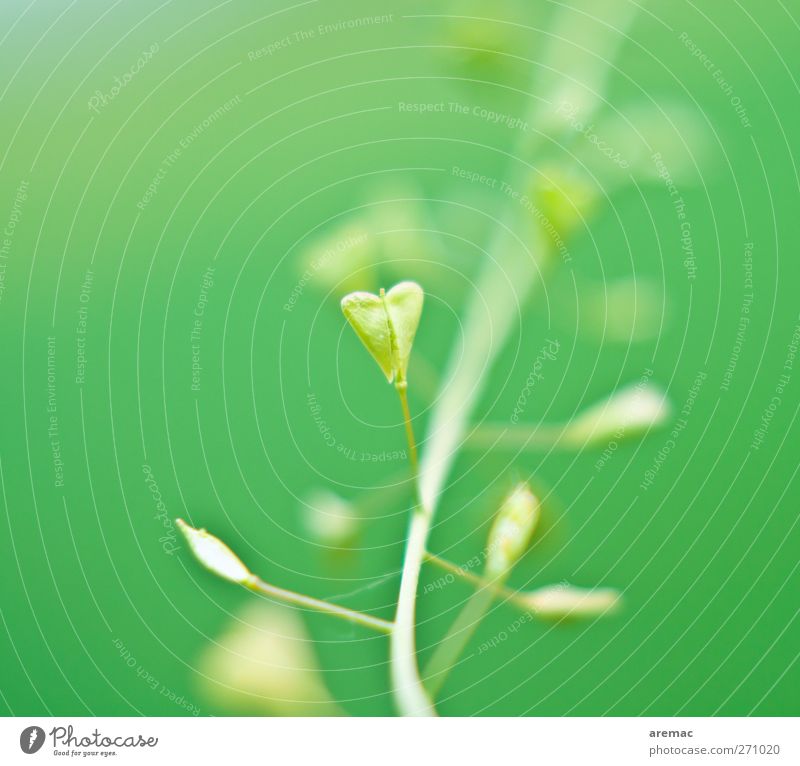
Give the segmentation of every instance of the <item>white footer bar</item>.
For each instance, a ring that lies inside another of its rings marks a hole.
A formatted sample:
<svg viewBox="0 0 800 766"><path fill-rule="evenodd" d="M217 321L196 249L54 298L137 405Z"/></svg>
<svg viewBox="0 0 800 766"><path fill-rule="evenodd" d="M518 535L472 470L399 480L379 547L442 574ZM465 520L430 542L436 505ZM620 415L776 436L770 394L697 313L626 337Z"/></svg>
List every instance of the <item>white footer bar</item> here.
<svg viewBox="0 0 800 766"><path fill-rule="evenodd" d="M348 718L308 719L232 718L38 718L0 718L0 764L63 762L86 762L244 766L251 764L323 764L327 766L418 766L432 764L479 764L483 766L551 766L555 764L611 764L615 766L681 763L706 764L800 764L800 726L791 718L521 718L362 719Z"/></svg>

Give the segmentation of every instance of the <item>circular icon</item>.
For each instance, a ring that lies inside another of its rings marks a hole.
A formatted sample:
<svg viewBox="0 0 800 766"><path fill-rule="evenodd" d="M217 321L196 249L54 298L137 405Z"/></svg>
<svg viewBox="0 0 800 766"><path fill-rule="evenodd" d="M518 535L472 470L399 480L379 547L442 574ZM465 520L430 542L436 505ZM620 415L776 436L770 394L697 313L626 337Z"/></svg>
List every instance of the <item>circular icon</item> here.
<svg viewBox="0 0 800 766"><path fill-rule="evenodd" d="M45 737L45 733L43 729L37 726L31 726L24 729L20 736L20 746L23 752L27 754L31 754L35 753L41 748L44 743Z"/></svg>

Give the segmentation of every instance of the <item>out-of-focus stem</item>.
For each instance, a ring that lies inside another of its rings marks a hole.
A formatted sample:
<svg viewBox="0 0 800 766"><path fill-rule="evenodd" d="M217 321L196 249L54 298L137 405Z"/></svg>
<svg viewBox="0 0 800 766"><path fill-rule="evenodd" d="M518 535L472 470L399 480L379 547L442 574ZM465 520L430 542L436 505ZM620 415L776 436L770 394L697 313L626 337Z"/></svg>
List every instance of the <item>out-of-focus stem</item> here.
<svg viewBox="0 0 800 766"><path fill-rule="evenodd" d="M466 434L470 417L488 378L488 372L520 316L522 306L542 281L543 272L553 261L553 246L542 225L535 226L529 241L523 241L517 233L521 210L513 207L496 229L489 245L486 267L466 308L462 325L463 344L454 349L441 386L441 394L429 424L426 450L421 463L419 481L421 503L430 515L430 526L443 488ZM561 102L580 99L581 118L586 119L600 104L611 62L635 13L636 5L628 0L601 0L602 24L591 12L565 5L556 16L551 44L545 58L543 71L559 72L553 81L544 83L544 98L539 101L555 110ZM533 167L530 162L542 138L536 133L537 140L522 139L518 148L517 170L511 174L510 188L522 190ZM555 120L545 120L541 110L533 109L533 124L542 125L541 134L554 135L564 128L555 114ZM475 620L479 605L476 594L465 608L465 620L458 619L450 632L467 619ZM564 39L569 40L574 28L585 44L583 56L572 46L564 46ZM587 65L590 70L590 87L580 85L586 74ZM554 68L548 65L550 59L564 65Z"/></svg>
<svg viewBox="0 0 800 766"><path fill-rule="evenodd" d="M426 561L470 584L477 588L491 591L496 597L504 599L525 610L529 610L530 606L518 593L505 586L500 581L492 581L470 572L450 561L426 551L425 557Z"/></svg>
<svg viewBox="0 0 800 766"><path fill-rule="evenodd" d="M402 571L395 622L390 641L390 668L393 690L398 710L402 716L436 716L435 708L422 683L417 662L415 633L416 623L416 596L429 528L431 515L421 503L418 480L419 469L416 445L407 397L407 382L399 380L396 386L402 406L409 452L409 458L417 491L418 504L412 513Z"/></svg>
<svg viewBox="0 0 800 766"><path fill-rule="evenodd" d="M443 639L437 646L435 651L424 671L426 688L431 696L435 698L482 619L490 607L495 595L492 589L486 587L482 587L472 594L466 605L461 611Z"/></svg>
<svg viewBox="0 0 800 766"><path fill-rule="evenodd" d="M512 209L498 226L489 244L487 265L466 308L463 321L463 344L454 350L442 381L441 393L428 428L427 447L417 473L419 506L412 517L403 569L395 628L392 633L391 659L393 685L400 712L405 715L435 715L435 709L420 680L414 640L416 592L428 536L443 487L466 434L469 420L488 377L488 373L520 314L523 304L542 280L543 271L552 260L553 248L541 226L535 227L532 241L523 241L517 233L520 209ZM594 31L594 43L608 59L632 16L630 0L602 0L605 28L600 32ZM448 655L454 662L471 632L457 630L463 624L476 624L491 602L491 590L477 592L448 635L458 633L459 638L449 642ZM511 188L522 189L533 166L521 156ZM401 393L412 465L416 460L416 450L407 405ZM605 75L604 68L592 60L592 81L598 97ZM591 29L593 18L588 14L582 14L580 29ZM554 39L549 57L558 57L562 46ZM518 148L521 155L528 155L532 145L523 140ZM564 9L556 23L570 24L569 11ZM555 103L558 95L554 86L549 88L550 104ZM564 79L575 83L571 70ZM447 672L445 668L438 676L443 680Z"/></svg>

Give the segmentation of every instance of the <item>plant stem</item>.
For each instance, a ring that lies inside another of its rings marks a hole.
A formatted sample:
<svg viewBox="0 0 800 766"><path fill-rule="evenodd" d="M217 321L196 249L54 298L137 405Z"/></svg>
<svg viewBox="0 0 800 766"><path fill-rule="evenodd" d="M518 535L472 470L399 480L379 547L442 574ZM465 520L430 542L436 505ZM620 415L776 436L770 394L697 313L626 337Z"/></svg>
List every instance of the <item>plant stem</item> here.
<svg viewBox="0 0 800 766"><path fill-rule="evenodd" d="M390 657L393 689L400 714L404 716L436 716L436 711L422 683L417 665L415 635L415 614L416 594L430 520L430 516L424 509L416 508L412 515L403 567L394 629L391 635Z"/></svg>
<svg viewBox="0 0 800 766"><path fill-rule="evenodd" d="M525 239L518 235L521 213L520 208L510 208L489 243L487 263L465 312L462 329L463 345L453 352L441 385L441 394L430 421L427 446L420 469L420 497L432 520L443 488L467 431L467 425L488 377L488 373L519 317L522 306L543 280L544 271L555 261L555 246L539 220ZM566 128L558 112L547 114L555 104L567 102L581 104L581 118L586 120L601 103L611 63L638 6L625 0L601 0L598 4L602 11L594 10L604 20L600 28L592 15L575 8L562 7L556 17L551 43L544 55L545 66L539 70L548 74L532 90L545 95L532 111L532 122L543 127L542 132L522 139L515 155L519 170L513 174L510 186L521 190L535 167L523 158L535 159L546 135L555 135ZM470 601L464 609L473 621L478 609ZM563 45L577 36L581 45ZM562 88L566 83L574 93L565 93Z"/></svg>
<svg viewBox="0 0 800 766"><path fill-rule="evenodd" d="M555 249L542 225L536 225L525 239L517 233L522 215L520 207L508 211L490 241L486 265L466 308L462 325L463 346L453 350L440 387L441 393L429 423L427 446L417 476L419 507L412 517L403 570L391 650L392 678L399 709L402 715L435 715L435 710L421 683L415 657L414 622L416 591L428 536L443 488L467 430L467 425L488 377L488 372L518 320L522 306L541 283L544 269L553 262ZM588 61L592 87L581 93L587 115L595 108L601 96L595 95L596 102L587 101L587 93L602 93L611 57L633 15L633 5L626 0L602 0L604 28L600 33L591 25L592 17L585 13L576 19L574 11L563 9L558 19L568 29L576 28L586 33L591 43L584 58L573 47L560 44L569 34L554 38L548 56L563 65L551 71L564 75L545 85L546 97L541 103L554 104L560 86L565 82L581 83L581 68ZM520 143L518 157L519 170L514 174L512 188L522 189L535 166L522 158L534 155L533 147L524 138ZM404 410L409 447L416 461L416 452L406 404ZM594 46L602 51L603 67L588 53ZM539 123L539 113L534 109L535 123Z"/></svg>
<svg viewBox="0 0 800 766"><path fill-rule="evenodd" d="M415 483L419 473L419 464L416 443L408 401L407 390L407 382L404 380L396 382L396 387L400 400L403 413L406 435L409 451L409 458Z"/></svg>
<svg viewBox="0 0 800 766"><path fill-rule="evenodd" d="M435 698L443 685L461 653L477 628L481 620L489 609L494 598L494 591L487 587L483 587L472 595L442 640L437 646L435 651L425 670L425 679L426 687L430 695Z"/></svg>
<svg viewBox="0 0 800 766"><path fill-rule="evenodd" d="M417 663L415 633L416 596L431 514L425 509L420 500L412 513L402 571L394 628L391 633L390 650L390 662L393 691L399 712L404 716L436 716L436 711L422 683ZM407 385L404 380L396 385L402 406L409 451L409 458L419 498L417 450L407 398Z"/></svg>
<svg viewBox="0 0 800 766"><path fill-rule="evenodd" d="M392 634L394 626L392 622L322 600L301 594L266 583L255 575L252 575L250 579L244 583L245 587L254 592L297 606L309 608L323 613L338 617L352 623L378 631L385 634Z"/></svg>
<svg viewBox="0 0 800 766"><path fill-rule="evenodd" d="M480 576L467 571L453 562L426 551L425 556L426 561L472 585L477 588L489 590L497 597L505 600L526 611L530 610L529 604L516 592L498 582L490 581Z"/></svg>

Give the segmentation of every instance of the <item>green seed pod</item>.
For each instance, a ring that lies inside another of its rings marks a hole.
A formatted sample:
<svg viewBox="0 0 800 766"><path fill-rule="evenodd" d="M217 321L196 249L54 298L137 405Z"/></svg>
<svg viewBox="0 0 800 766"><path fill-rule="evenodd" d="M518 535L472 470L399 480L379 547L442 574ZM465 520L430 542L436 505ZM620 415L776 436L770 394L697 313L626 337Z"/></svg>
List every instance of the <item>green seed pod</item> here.
<svg viewBox="0 0 800 766"><path fill-rule="evenodd" d="M596 445L603 445L610 441L639 435L663 423L670 416L670 408L665 394L652 384L642 385L637 384L620 390L610 397L590 407L575 418L566 426L563 435L565 441L578 447Z"/></svg>
<svg viewBox="0 0 800 766"><path fill-rule="evenodd" d="M176 525L184 536L192 552L199 562L210 571L222 578L238 584L243 584L252 578L252 574L231 549L220 540L203 529L196 529L188 525L181 519L176 519Z"/></svg>
<svg viewBox="0 0 800 766"><path fill-rule="evenodd" d="M492 578L501 578L508 574L527 548L540 518L540 501L532 492L527 484L523 482L517 485L504 501L489 532L487 547L486 574Z"/></svg>
<svg viewBox="0 0 800 766"><path fill-rule="evenodd" d="M364 345L378 364L389 382L403 383L406 379L408 362L422 310L424 295L421 286L407 280L396 285L387 292L382 289L379 296L366 292L356 292L343 297L341 304L343 313Z"/></svg>
<svg viewBox="0 0 800 766"><path fill-rule="evenodd" d="M544 587L533 591L519 594L529 605L529 610L539 618L555 620L568 619L585 619L601 616L612 612L617 609L621 599L619 592L612 588L585 589L563 584Z"/></svg>

